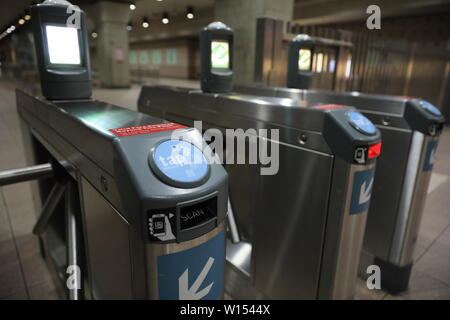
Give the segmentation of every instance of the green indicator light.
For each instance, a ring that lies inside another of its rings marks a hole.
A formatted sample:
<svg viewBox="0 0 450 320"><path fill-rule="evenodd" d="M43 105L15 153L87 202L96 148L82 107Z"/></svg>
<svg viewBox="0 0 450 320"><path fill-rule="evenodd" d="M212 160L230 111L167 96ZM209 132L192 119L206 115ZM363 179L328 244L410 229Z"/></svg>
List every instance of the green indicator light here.
<svg viewBox="0 0 450 320"><path fill-rule="evenodd" d="M216 68L229 69L229 46L228 42L220 41L212 41L211 46L211 62L212 68Z"/></svg>

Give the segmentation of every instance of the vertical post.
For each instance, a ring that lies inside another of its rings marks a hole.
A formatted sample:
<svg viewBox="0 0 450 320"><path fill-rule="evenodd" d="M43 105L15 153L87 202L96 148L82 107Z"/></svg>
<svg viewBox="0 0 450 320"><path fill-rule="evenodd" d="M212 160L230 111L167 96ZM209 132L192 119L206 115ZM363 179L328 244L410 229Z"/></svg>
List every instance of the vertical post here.
<svg viewBox="0 0 450 320"><path fill-rule="evenodd" d="M69 293L69 300L80 300L81 281L80 266L78 254L79 248L78 244L76 214L79 212L78 207L79 202L76 183L73 180L68 181L65 196L66 229L67 245L67 260L68 268L71 272L69 276L72 277L73 281L69 281L73 287L68 287Z"/></svg>
<svg viewBox="0 0 450 320"><path fill-rule="evenodd" d="M411 48L409 60L406 75L406 80L404 85L403 94L405 96L409 95L408 94L410 84L413 71L414 67L415 55L416 47L418 46L414 43L412 43L411 46Z"/></svg>
<svg viewBox="0 0 450 320"><path fill-rule="evenodd" d="M283 21L288 21L292 19L294 0L275 1L271 0L254 0L250 1L234 0L222 0L220 1L215 1L215 20L223 22L234 30L235 30L233 67L235 67L234 71L234 79L235 83L240 84L250 83L254 81L255 71L254 69L255 65L256 35L257 19L260 17L265 17L269 16L275 19L279 19Z"/></svg>
<svg viewBox="0 0 450 320"><path fill-rule="evenodd" d="M272 64L272 69L269 75L269 85L280 86L285 86L287 77L287 46L283 42L283 28L284 22L281 20L275 20L273 28L273 44L272 53L273 57Z"/></svg>
<svg viewBox="0 0 450 320"><path fill-rule="evenodd" d="M266 85L278 85L282 86L286 85L286 51L283 45L284 23L283 21L265 17L257 18L255 57L254 81Z"/></svg>
<svg viewBox="0 0 450 320"><path fill-rule="evenodd" d="M438 101L438 106L441 110L448 123L450 120L449 115L450 117L450 101L448 101L450 96L449 94L450 84L450 61L447 61L445 70L444 79L441 86Z"/></svg>
<svg viewBox="0 0 450 320"><path fill-rule="evenodd" d="M273 31L274 19L270 18L262 17L257 19L256 37L255 56L255 65L254 80L255 82L267 85L269 84L269 74L272 67L273 62L273 58L272 54L273 50Z"/></svg>
<svg viewBox="0 0 450 320"><path fill-rule="evenodd" d="M94 4L92 8L95 26L99 37L95 40L97 49L98 72L100 77L100 83L102 87L116 88L129 87L131 83L130 69L129 65L128 56L129 46L127 26L129 20L130 12L128 4L124 3L109 1L101 1Z"/></svg>

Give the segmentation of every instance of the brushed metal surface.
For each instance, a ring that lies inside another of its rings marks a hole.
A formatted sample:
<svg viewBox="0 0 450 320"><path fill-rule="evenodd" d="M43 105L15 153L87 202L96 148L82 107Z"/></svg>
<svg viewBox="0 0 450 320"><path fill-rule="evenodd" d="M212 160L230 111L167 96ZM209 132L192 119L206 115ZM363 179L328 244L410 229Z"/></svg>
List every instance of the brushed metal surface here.
<svg viewBox="0 0 450 320"><path fill-rule="evenodd" d="M132 283L129 230L129 224L102 196L85 178L82 178L80 187L82 191L82 203L84 218L87 256L89 263L89 275L94 299L133 299Z"/></svg>
<svg viewBox="0 0 450 320"><path fill-rule="evenodd" d="M238 270L247 277L250 277L251 255L252 251L252 246L250 243L242 241L238 243L234 243L229 239L227 239L226 244L226 255L227 263L234 266Z"/></svg>
<svg viewBox="0 0 450 320"><path fill-rule="evenodd" d="M380 128L383 137L382 154L377 161L377 165L371 199L364 242L364 249L377 257L388 261L397 222L399 218L399 208L402 191L405 185L404 180L408 161L408 157L410 153L412 133L408 132L399 131L389 128Z"/></svg>
<svg viewBox="0 0 450 320"><path fill-rule="evenodd" d="M255 205L254 237L252 257L254 264L254 271L255 287L269 297L275 299L315 299L317 294L324 237L324 228L326 224L333 160L331 156L320 155L285 145L280 145L280 169L276 176L259 176L258 195Z"/></svg>
<svg viewBox="0 0 450 320"><path fill-rule="evenodd" d="M411 149L408 157L406 170L403 182L403 187L398 210L398 216L396 223L389 254L389 261L399 265L403 250L405 237L407 232L408 221L409 221L415 186L420 167L421 157L425 136L419 132L414 132L411 141Z"/></svg>
<svg viewBox="0 0 450 320"><path fill-rule="evenodd" d="M393 241L390 258L401 267L409 264L413 261L414 244L415 245L426 199L428 186L431 176L431 171L424 171L422 170L426 156L426 148L429 141L436 139L414 131L411 150L411 156L408 160L408 168L404 183L405 183L404 193L401 200L399 215L402 217L398 221Z"/></svg>
<svg viewBox="0 0 450 320"><path fill-rule="evenodd" d="M344 210L344 214L342 220L342 227L339 242L339 246L336 267L334 283L332 294L332 299L352 299L355 293L355 287L357 276L360 257L365 233L367 216L367 210L357 214L349 215L353 184L349 182L347 189ZM370 165L360 166L352 165L349 171L349 180L353 182L353 177L357 171L369 170L375 166L375 163Z"/></svg>
<svg viewBox="0 0 450 320"><path fill-rule="evenodd" d="M364 243L364 249L367 254L386 260L401 267L412 262L412 256L425 200L431 172L422 172L418 169L423 165L424 149L427 142L430 138L416 131L412 131L404 116L406 107L405 98L386 95L374 95L357 92L336 92L324 90L303 90L251 85L249 86L235 86L235 90L242 93L261 96L282 97L295 99L300 103L304 102L329 103L355 106L374 122L382 134L383 140L382 153L377 162L377 166L374 187L370 206Z"/></svg>
<svg viewBox="0 0 450 320"><path fill-rule="evenodd" d="M242 242L237 246L229 242L226 270L226 291L234 298L255 299L259 298L282 299L341 299L352 296L359 256L365 225L366 213L348 218L348 201L353 170L363 170L362 166L352 169L350 164L336 159L322 137L323 119L313 109L301 108L309 103L296 104L287 99L262 99L234 94L219 96L205 94L187 89L156 86L143 87L138 105L140 111L152 115L158 115L168 120L190 125L196 120L202 120L207 128L233 128L280 129L279 154L280 163L278 174L271 176L260 176L259 165L248 165L226 164L230 185L230 196ZM308 135L308 143L302 144L299 138L302 133Z"/></svg>
<svg viewBox="0 0 450 320"><path fill-rule="evenodd" d="M230 234L231 239L233 243L239 243L240 239L239 232L237 227L233 209L231 202L230 197L228 197L228 209L227 216L228 226L228 230Z"/></svg>

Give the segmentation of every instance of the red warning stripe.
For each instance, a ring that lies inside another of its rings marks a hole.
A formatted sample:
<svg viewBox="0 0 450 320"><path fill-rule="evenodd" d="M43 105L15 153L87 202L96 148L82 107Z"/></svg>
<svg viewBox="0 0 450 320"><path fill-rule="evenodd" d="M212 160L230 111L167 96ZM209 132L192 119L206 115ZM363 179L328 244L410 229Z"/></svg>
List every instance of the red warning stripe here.
<svg viewBox="0 0 450 320"><path fill-rule="evenodd" d="M309 107L312 108L317 109L332 110L336 109L345 108L346 106L334 104L323 104L325 105L320 105Z"/></svg>
<svg viewBox="0 0 450 320"><path fill-rule="evenodd" d="M116 135L121 137L137 135L153 133L187 128L188 127L175 123L163 123L159 124L147 125L122 128L110 129L109 131Z"/></svg>

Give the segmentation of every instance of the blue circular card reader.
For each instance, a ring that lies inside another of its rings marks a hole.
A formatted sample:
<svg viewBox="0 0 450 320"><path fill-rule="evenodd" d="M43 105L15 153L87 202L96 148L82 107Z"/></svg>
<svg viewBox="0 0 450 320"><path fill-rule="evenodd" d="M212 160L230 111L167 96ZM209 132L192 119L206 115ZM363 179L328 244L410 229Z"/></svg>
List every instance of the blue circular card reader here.
<svg viewBox="0 0 450 320"><path fill-rule="evenodd" d="M441 113L439 109L430 103L422 100L420 103L421 107L427 111L428 112L435 116L441 116Z"/></svg>
<svg viewBox="0 0 450 320"><path fill-rule="evenodd" d="M185 141L177 140L168 140L161 143L154 148L151 153L149 159L150 166L159 179L170 185L178 187L194 187L202 184L209 178L209 165L202 151L192 144Z"/></svg>
<svg viewBox="0 0 450 320"><path fill-rule="evenodd" d="M347 112L347 116L349 120L349 122L352 126L353 127L360 132L367 135L375 135L376 133L376 128L372 122L370 120L360 113L355 111Z"/></svg>

